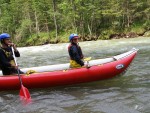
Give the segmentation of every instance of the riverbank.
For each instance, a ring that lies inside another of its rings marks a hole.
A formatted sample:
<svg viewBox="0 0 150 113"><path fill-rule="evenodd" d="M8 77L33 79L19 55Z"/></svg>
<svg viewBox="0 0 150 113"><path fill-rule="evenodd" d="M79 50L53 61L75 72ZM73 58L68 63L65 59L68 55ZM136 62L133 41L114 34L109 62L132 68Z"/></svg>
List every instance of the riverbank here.
<svg viewBox="0 0 150 113"><path fill-rule="evenodd" d="M115 33L108 36L109 37L105 39L104 40L108 39L107 40L115 39L126 38L135 38L141 36L145 37L149 37L150 35L150 31L146 32L146 31L142 33L129 32L127 33ZM82 37L81 35L81 40L83 41L87 41L98 40L99 39L100 40L104 38L102 38L94 36L90 36Z"/></svg>
<svg viewBox="0 0 150 113"><path fill-rule="evenodd" d="M22 47L32 46L36 46L48 44L66 43L68 42L68 37L69 37L68 33L61 35L61 38L60 35L57 39L52 36L48 37L46 33L41 33L39 37L37 37L34 35L33 35L25 40L21 40L20 42L14 42L17 43L17 46ZM95 36L97 35L87 35L83 36L79 34L80 40L81 41L89 41L104 40L118 39L123 38L136 38L140 36L145 37L150 37L150 31L145 31L141 32L133 32L119 33L115 33L108 35L108 34L106 35L102 34L98 36L99 35Z"/></svg>

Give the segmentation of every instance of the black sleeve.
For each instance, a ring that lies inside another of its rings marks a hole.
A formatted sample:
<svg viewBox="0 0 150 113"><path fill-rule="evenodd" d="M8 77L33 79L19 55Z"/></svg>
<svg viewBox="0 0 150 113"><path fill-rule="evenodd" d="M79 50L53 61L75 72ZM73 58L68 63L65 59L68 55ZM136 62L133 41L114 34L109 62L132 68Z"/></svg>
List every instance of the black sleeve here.
<svg viewBox="0 0 150 113"><path fill-rule="evenodd" d="M84 63L81 59L78 52L77 48L74 46L73 46L69 49L71 49L73 58L76 62L82 66L84 65Z"/></svg>
<svg viewBox="0 0 150 113"><path fill-rule="evenodd" d="M14 51L16 57L20 57L20 55L19 51Z"/></svg>
<svg viewBox="0 0 150 113"><path fill-rule="evenodd" d="M11 67L11 65L8 60L7 60L3 51L3 50L0 49L0 60L1 66L7 67Z"/></svg>
<svg viewBox="0 0 150 113"><path fill-rule="evenodd" d="M19 51L14 51L14 53L16 57L20 57L20 55ZM9 49L12 53L12 49L10 48Z"/></svg>

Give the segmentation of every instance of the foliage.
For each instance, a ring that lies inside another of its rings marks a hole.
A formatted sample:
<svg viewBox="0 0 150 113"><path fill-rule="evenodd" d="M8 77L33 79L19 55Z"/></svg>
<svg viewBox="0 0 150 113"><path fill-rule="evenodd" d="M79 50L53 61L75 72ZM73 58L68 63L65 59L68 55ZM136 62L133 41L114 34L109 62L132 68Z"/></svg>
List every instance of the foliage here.
<svg viewBox="0 0 150 113"><path fill-rule="evenodd" d="M146 31L144 30L149 30L150 22L150 2L147 0L88 0L43 0L39 1L35 0L0 0L0 33L4 32L8 32L12 36L15 41L19 43L20 46L29 45L34 45L39 44L50 43L67 42L68 40L67 38L70 33L77 33L81 36L96 36L100 39L109 39L109 35L113 33L126 32L132 32L141 33Z"/></svg>

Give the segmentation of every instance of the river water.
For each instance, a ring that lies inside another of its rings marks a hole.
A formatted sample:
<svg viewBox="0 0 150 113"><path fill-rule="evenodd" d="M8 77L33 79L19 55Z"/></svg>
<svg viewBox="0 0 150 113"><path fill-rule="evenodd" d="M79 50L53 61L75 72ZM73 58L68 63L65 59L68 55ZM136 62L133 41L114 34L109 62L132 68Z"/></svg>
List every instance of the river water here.
<svg viewBox="0 0 150 113"><path fill-rule="evenodd" d="M150 61L150 39L148 36L147 38L139 37L140 38L125 39L96 41L80 42L84 55L88 57L92 57L92 59L103 58L119 54L127 51L133 48L139 49L138 53L127 72L122 76L115 78L107 80L90 83L68 86L54 88L36 89L29 89L32 99L32 103L25 105L22 104L19 98L19 91L0 91L0 113L150 113ZM20 68L55 64L64 63L68 63L69 59L68 55L67 50L68 43L61 44L50 44L41 46L27 47L18 48L21 54L21 58L16 59Z"/></svg>

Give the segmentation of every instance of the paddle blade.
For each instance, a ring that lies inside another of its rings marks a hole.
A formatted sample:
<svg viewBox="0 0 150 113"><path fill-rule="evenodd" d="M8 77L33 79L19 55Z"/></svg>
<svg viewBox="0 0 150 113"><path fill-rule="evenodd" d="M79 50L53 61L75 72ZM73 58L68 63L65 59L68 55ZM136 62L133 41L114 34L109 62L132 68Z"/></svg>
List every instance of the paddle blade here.
<svg viewBox="0 0 150 113"><path fill-rule="evenodd" d="M21 86L20 93L19 94L21 99L26 100L30 100L31 98L30 94L27 88L22 85Z"/></svg>
<svg viewBox="0 0 150 113"><path fill-rule="evenodd" d="M84 58L84 61L90 61L91 59L91 57L86 57L88 58Z"/></svg>

